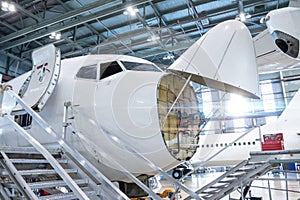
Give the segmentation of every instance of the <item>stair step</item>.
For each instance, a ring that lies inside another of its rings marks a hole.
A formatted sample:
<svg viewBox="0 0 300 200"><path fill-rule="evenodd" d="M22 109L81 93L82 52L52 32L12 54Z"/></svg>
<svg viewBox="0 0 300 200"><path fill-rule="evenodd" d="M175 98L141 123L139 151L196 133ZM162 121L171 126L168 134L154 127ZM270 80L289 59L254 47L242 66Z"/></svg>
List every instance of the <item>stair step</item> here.
<svg viewBox="0 0 300 200"><path fill-rule="evenodd" d="M76 195L72 192L64 194L62 193L58 194L50 195L39 197L40 200L69 200L76 199ZM86 195L92 199L94 199L91 197L94 197L98 194L94 191L84 191Z"/></svg>
<svg viewBox="0 0 300 200"><path fill-rule="evenodd" d="M254 169L245 169L247 170L243 169L240 169L235 171L235 173L244 173L245 174L257 168L252 168Z"/></svg>
<svg viewBox="0 0 300 200"><path fill-rule="evenodd" d="M211 194L218 193L219 192L219 188L214 188L210 187L201 192L201 194Z"/></svg>
<svg viewBox="0 0 300 200"><path fill-rule="evenodd" d="M231 174L226 177L230 178L237 178L241 177L247 173L233 173L235 174Z"/></svg>
<svg viewBox="0 0 300 200"><path fill-rule="evenodd" d="M232 177L229 178L233 178L229 180L222 180L218 182L220 183L230 183L236 180L236 178L233 179L234 178Z"/></svg>
<svg viewBox="0 0 300 200"><path fill-rule="evenodd" d="M28 183L29 187L32 189L37 189L48 188L55 187L66 186L66 184L63 180L60 180L56 181L50 181L40 182ZM75 180L74 180L77 185L83 185L88 184L88 181L84 179L77 179Z"/></svg>
<svg viewBox="0 0 300 200"><path fill-rule="evenodd" d="M250 168L251 167L246 168L242 168L237 170L236 172L248 172L255 169L257 167L253 166Z"/></svg>
<svg viewBox="0 0 300 200"><path fill-rule="evenodd" d="M41 156L41 153L34 148L32 147L11 147L7 146L6 148L5 146L0 148L0 151L2 151L6 153L21 154L40 154ZM53 149L49 148L51 149L46 149L53 155L57 155L61 153L61 150L59 149Z"/></svg>
<svg viewBox="0 0 300 200"><path fill-rule="evenodd" d="M209 191L204 191L200 193L205 194L211 194L211 195L215 194L219 192L219 190L211 190ZM210 187L209 189L211 189Z"/></svg>
<svg viewBox="0 0 300 200"><path fill-rule="evenodd" d="M11 159L9 160L13 163L20 164L45 164L49 163L49 161L44 159ZM64 159L57 159L57 161L61 164L67 164L68 162L68 160Z"/></svg>
<svg viewBox="0 0 300 200"><path fill-rule="evenodd" d="M240 178L244 175L229 175L226 177L231 178L237 178L235 180Z"/></svg>
<svg viewBox="0 0 300 200"><path fill-rule="evenodd" d="M220 189L225 187L229 184L223 184L221 185L214 185L209 188L211 188Z"/></svg>
<svg viewBox="0 0 300 200"><path fill-rule="evenodd" d="M211 194L203 194L205 195L200 195L202 199L210 199L210 197L214 196Z"/></svg>
<svg viewBox="0 0 300 200"><path fill-rule="evenodd" d="M259 165L259 166L268 163L265 161L252 161L250 159L246 165L247 166Z"/></svg>
<svg viewBox="0 0 300 200"><path fill-rule="evenodd" d="M35 175L44 175L57 174L57 172L53 169L35 169L31 170L20 170L18 171L20 175L24 176ZM74 173L76 173L79 172L75 169L65 169L65 171L69 174ZM8 175L7 171L0 171L0 175L4 176L8 176L9 174Z"/></svg>
<svg viewBox="0 0 300 200"><path fill-rule="evenodd" d="M20 175L24 175L22 176L29 175L42 175L57 174L57 172L53 169L35 169L33 170L21 170L19 171ZM64 171L68 173L68 174L72 173L76 173L79 172L75 169L65 169Z"/></svg>

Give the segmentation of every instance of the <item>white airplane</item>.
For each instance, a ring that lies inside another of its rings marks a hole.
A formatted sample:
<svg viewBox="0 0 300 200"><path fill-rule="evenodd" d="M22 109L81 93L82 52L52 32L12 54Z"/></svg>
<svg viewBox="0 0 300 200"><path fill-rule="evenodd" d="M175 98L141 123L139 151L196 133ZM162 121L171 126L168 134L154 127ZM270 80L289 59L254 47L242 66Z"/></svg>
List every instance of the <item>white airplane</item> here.
<svg viewBox="0 0 300 200"><path fill-rule="evenodd" d="M132 146L136 151L156 166L164 170L172 169L184 160L189 160L193 157L210 155L215 152L202 147L202 145L224 142L234 139L216 136L206 139L201 135L199 140L200 113L195 92L188 82L192 80L210 87L230 92L236 92L245 96L257 98L259 94L255 51L252 38L246 26L240 22L232 20L220 24L213 28L193 45L173 64L169 68L173 73L161 71L155 64L143 59L119 55L90 55L62 60L60 68L59 52L52 44L33 51L33 70L7 83L12 86L13 90L20 93L24 101L43 117L56 132L61 132L63 121L67 118L66 126L61 136L65 139L107 177L112 181L128 181L127 177L115 165L112 160L116 161L137 177L144 175L150 177L156 173L149 165L121 145L117 145L116 141ZM55 140L41 134L41 130L34 121L28 120L28 116L18 105L14 107L2 107L2 110L12 110L15 116L15 120L25 128L44 145L52 145ZM0 146L25 146L29 145L2 119L0 125ZM282 24L272 20L274 16L293 13L294 8L288 8L281 11L273 11L266 17L268 26L272 35L274 29L273 25L279 25L279 31ZM64 105L69 106L68 116L64 116ZM289 27L285 33L290 33L290 29L295 27ZM247 148L246 154L243 160L247 157L249 152ZM295 8L295 12L299 15L299 9ZM222 162L228 157L219 158ZM295 59L299 59L299 50L297 54ZM299 39L299 34L294 37ZM294 135L286 135L294 138ZM252 141L253 137L247 140Z"/></svg>
<svg viewBox="0 0 300 200"><path fill-rule="evenodd" d="M199 144L201 144L196 154L192 159L195 165L214 166L221 166L234 165L248 158L250 151L261 151L263 139L264 135L283 133L284 149L299 149L300 139L299 133L300 129L296 124L300 119L298 114L300 107L300 94L299 90L281 115L276 121L256 129L241 137L245 133L222 134L215 134L201 135ZM297 20L300 16L300 3L297 1L291 1L290 6L288 7L271 11L262 21L266 23L268 29L253 38L256 54L258 69L259 72L269 72L280 67L281 70L290 69L299 67L300 61L299 44L300 28L300 24ZM201 161L209 160L205 164ZM225 150L220 153L221 149Z"/></svg>

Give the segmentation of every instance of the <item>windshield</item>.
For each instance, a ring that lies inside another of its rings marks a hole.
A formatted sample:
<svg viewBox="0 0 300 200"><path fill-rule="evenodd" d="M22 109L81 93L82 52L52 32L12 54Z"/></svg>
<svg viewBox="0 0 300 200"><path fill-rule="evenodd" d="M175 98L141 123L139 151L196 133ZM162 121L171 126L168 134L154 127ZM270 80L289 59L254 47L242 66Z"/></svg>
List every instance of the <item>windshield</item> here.
<svg viewBox="0 0 300 200"><path fill-rule="evenodd" d="M142 63L130 62L126 61L122 61L122 63L127 70L144 71L150 71L161 72L161 70L159 68L152 64Z"/></svg>
<svg viewBox="0 0 300 200"><path fill-rule="evenodd" d="M96 65L85 66L81 67L77 73L76 76L77 78L90 79L96 79L97 75L97 65L95 64Z"/></svg>

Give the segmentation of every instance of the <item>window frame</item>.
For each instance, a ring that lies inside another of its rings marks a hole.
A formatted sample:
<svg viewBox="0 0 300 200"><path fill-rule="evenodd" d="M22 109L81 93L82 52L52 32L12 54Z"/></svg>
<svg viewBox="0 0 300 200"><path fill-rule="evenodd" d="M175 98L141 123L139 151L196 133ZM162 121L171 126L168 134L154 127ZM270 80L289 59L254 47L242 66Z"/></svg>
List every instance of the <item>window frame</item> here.
<svg viewBox="0 0 300 200"><path fill-rule="evenodd" d="M97 81L99 76L99 66L97 62L96 64L86 65L80 67L77 71L75 75L75 78L80 80L93 81ZM85 67L92 67L90 66L95 66L96 70L96 78L94 79L95 78L91 79L87 78L79 77L77 75L80 70Z"/></svg>
<svg viewBox="0 0 300 200"><path fill-rule="evenodd" d="M127 70L125 69L124 68L124 67L120 61L119 59L115 59L117 60L106 61L102 62L104 61L98 62L98 72L97 81L103 81L108 80L106 79L112 76L121 72L123 72ZM101 64L112 63L112 62L116 62L118 64L122 71L119 72L111 75L102 79L100 79L101 77Z"/></svg>
<svg viewBox="0 0 300 200"><path fill-rule="evenodd" d="M139 62L134 61L122 60L118 60L120 65L121 65L124 71L129 71L144 72L163 72L163 70L158 67L158 66L153 63ZM132 70L128 69L124 66L123 62L127 62L136 63L143 64L152 65L159 71L155 71L139 70Z"/></svg>

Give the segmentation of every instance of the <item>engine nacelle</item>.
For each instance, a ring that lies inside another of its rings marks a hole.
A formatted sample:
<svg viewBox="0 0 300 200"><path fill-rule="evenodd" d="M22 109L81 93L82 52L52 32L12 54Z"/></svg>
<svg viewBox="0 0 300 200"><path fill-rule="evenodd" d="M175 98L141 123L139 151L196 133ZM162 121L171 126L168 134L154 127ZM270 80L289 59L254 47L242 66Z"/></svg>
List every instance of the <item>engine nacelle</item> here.
<svg viewBox="0 0 300 200"><path fill-rule="evenodd" d="M300 55L299 51L300 29L299 19L300 17L300 8L286 7L288 8L284 8L272 11L267 15L265 19L268 30L272 36L275 43L280 50L287 55L293 58L299 59Z"/></svg>

